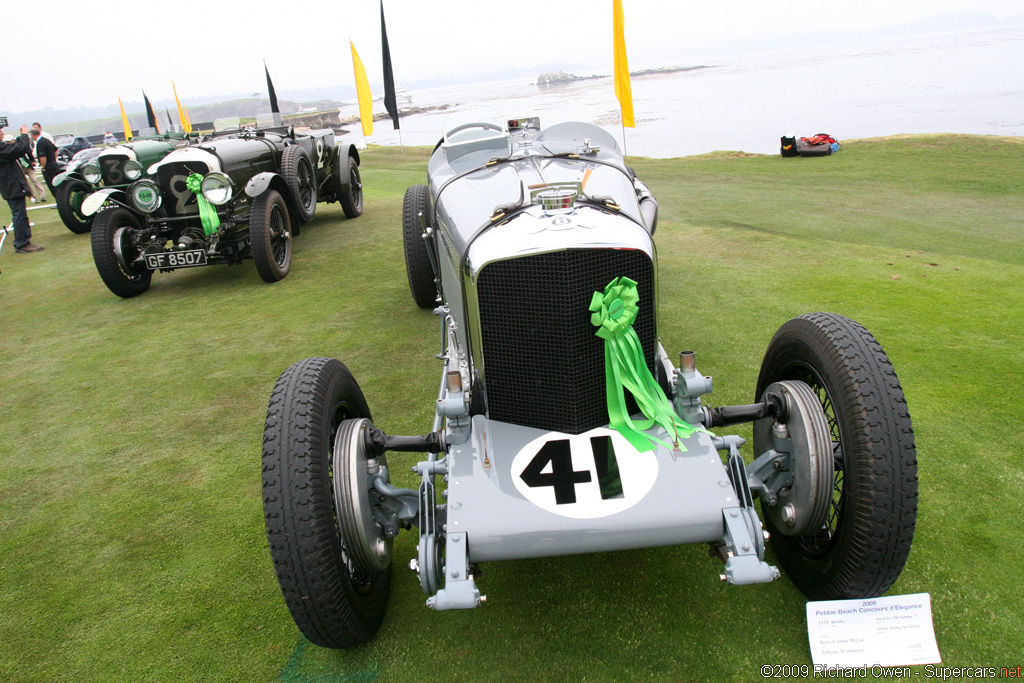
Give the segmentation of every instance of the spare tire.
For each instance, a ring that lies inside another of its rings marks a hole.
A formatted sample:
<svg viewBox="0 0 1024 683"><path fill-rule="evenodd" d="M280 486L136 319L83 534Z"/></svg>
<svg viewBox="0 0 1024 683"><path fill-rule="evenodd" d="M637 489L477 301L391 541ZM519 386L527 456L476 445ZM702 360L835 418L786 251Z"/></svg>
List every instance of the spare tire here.
<svg viewBox="0 0 1024 683"><path fill-rule="evenodd" d="M413 185L408 188L405 194L403 204L402 223L405 260L409 285L415 302L420 308L434 308L437 298L437 287L435 283L434 274L426 242L422 236L425 229L430 226L431 216L431 207L429 187L425 185Z"/></svg>

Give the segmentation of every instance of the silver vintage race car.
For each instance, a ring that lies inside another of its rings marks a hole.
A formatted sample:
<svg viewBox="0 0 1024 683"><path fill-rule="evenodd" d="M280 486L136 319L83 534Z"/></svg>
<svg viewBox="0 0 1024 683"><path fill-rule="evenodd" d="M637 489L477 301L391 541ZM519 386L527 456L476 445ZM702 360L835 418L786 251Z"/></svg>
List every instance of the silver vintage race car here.
<svg viewBox="0 0 1024 683"><path fill-rule="evenodd" d="M403 217L406 267L413 299L440 317L443 367L431 431L421 436L390 436L376 426L356 380L339 360L313 357L287 368L273 390L265 423L263 458L264 505L270 550L286 604L307 639L325 647L353 647L371 638L383 620L391 576L393 538L403 529L417 528L417 556L409 561L433 610L475 608L485 600L477 584L481 562L706 542L723 564L720 580L736 585L771 582L781 571L765 560L766 541L792 581L813 600L879 596L895 582L910 551L917 510L916 452L909 414L899 381L882 347L864 327L842 316L816 312L786 322L768 344L751 405L705 406L713 379L698 372L693 352L683 351L675 368L658 337L657 200L626 164L612 136L590 123L562 123L545 129L533 118L450 125L428 163L428 184L407 189ZM396 450L427 453L415 467L419 489L400 489L390 482L387 454ZM745 440L720 428L753 422L753 457L745 461L739 451Z"/></svg>

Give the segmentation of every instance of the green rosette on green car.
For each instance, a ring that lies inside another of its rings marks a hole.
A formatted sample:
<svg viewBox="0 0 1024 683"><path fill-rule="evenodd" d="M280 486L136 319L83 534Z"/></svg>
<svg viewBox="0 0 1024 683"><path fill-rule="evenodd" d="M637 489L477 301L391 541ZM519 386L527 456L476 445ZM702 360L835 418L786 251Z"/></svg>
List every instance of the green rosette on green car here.
<svg viewBox="0 0 1024 683"><path fill-rule="evenodd" d="M202 227L205 235L208 236L216 232L220 224L219 216L216 209L203 195L201 190L203 177L200 173L191 173L186 180L186 188L196 196Z"/></svg>

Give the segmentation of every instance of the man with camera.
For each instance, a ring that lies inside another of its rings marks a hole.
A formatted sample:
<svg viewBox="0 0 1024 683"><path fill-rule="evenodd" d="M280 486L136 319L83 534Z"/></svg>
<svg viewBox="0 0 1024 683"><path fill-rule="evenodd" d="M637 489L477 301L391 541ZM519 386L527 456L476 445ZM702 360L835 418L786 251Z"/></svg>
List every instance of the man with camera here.
<svg viewBox="0 0 1024 683"><path fill-rule="evenodd" d="M16 253L31 253L43 250L43 247L31 244L31 231L25 207L25 198L30 194L20 162L30 150L30 144L27 125L21 125L19 137L11 141L0 142L0 196L7 201L11 211L14 230L14 245ZM6 119L0 119L0 124L6 125Z"/></svg>

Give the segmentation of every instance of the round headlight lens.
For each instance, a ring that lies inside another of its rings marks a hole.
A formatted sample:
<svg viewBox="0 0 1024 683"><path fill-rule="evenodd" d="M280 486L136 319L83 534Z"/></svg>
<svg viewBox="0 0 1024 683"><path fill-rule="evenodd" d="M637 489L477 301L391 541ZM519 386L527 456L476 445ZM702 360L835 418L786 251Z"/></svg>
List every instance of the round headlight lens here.
<svg viewBox="0 0 1024 683"><path fill-rule="evenodd" d="M222 173L213 172L206 175L203 180L201 186L201 193L209 202L215 205L223 205L227 203L231 200L233 187L232 182L228 176Z"/></svg>
<svg viewBox="0 0 1024 683"><path fill-rule="evenodd" d="M123 171L127 179L133 181L138 180L143 174L143 169L141 164L137 161L133 160L129 160L124 164Z"/></svg>
<svg viewBox="0 0 1024 683"><path fill-rule="evenodd" d="M96 184L100 182L102 178L101 172L98 166L90 164L82 167L81 172L84 180L90 184Z"/></svg>
<svg viewBox="0 0 1024 683"><path fill-rule="evenodd" d="M162 199L159 189L156 183L151 180L144 179L137 182L130 187L129 192L132 203L137 210L143 213L151 213L160 207Z"/></svg>

